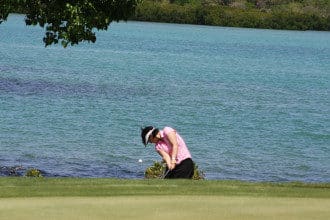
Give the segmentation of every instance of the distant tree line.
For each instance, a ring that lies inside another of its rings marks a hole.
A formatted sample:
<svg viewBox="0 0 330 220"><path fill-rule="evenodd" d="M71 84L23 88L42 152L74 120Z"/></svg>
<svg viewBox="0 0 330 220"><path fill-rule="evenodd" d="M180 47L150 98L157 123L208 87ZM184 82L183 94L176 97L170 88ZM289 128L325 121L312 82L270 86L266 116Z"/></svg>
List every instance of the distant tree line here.
<svg viewBox="0 0 330 220"><path fill-rule="evenodd" d="M45 35L43 39L45 46L60 43L65 47L68 45L74 45L83 41L96 42L95 30L107 30L111 22L122 20L132 20L177 23L211 25L237 27L276 29L301 30L315 30L330 31L330 0L124 0L104 0L100 1L84 0L67 1L59 0L0 0L0 24L5 21L10 13L19 13L26 14L25 21L26 25L38 25L45 28Z"/></svg>
<svg viewBox="0 0 330 220"><path fill-rule="evenodd" d="M134 20L145 21L177 23L212 25L238 27L277 29L300 30L317 30L330 31L330 0L144 0L138 4L134 16L130 18Z"/></svg>

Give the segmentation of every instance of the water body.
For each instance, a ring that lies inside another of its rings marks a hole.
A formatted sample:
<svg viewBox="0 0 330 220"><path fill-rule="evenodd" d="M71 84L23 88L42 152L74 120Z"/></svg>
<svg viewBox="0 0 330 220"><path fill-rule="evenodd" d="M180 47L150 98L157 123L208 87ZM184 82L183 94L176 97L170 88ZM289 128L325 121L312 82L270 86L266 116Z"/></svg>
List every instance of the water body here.
<svg viewBox="0 0 330 220"><path fill-rule="evenodd" d="M199 168L204 171L208 179L231 179L255 181L285 181L330 182L330 32L264 30L154 23L132 22L112 23L108 32L98 32L96 44L85 43L64 49L59 46L44 47L42 40L44 33L40 27L26 27L22 15L11 15L6 23L0 24L0 167L4 176L13 170L34 167L42 170L48 176L143 178L144 169L160 159L153 146L143 147L140 138L140 126L152 125L159 127L172 126L184 137Z"/></svg>

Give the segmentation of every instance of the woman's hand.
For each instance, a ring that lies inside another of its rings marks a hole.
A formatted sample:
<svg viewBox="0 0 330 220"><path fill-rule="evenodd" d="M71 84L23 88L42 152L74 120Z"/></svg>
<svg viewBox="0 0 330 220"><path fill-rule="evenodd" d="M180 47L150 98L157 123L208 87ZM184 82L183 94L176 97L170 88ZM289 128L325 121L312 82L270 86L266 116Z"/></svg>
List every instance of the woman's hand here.
<svg viewBox="0 0 330 220"><path fill-rule="evenodd" d="M175 168L176 164L175 162L176 162L175 160L171 160L170 156L165 151L161 150L158 151L158 152L163 159L166 163L167 166L169 170L173 170Z"/></svg>
<svg viewBox="0 0 330 220"><path fill-rule="evenodd" d="M165 159L168 169L171 170L175 169L176 165L176 161L175 160L171 160L169 156L169 155L164 156L167 158Z"/></svg>
<svg viewBox="0 0 330 220"><path fill-rule="evenodd" d="M176 165L176 163L171 162L169 166L168 165L169 170L171 170L175 169Z"/></svg>

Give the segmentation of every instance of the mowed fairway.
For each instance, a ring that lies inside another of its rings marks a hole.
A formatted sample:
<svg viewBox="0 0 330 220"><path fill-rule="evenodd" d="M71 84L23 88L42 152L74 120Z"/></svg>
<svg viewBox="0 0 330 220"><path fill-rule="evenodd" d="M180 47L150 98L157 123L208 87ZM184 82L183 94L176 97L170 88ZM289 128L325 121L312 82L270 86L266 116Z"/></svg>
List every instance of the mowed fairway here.
<svg viewBox="0 0 330 220"><path fill-rule="evenodd" d="M330 219L330 192L329 184L303 184L299 183L289 184L252 183L221 181L158 181L136 180L92 179L44 179L14 178L0 178L0 220L13 220L20 219L24 220L65 219L135 219L155 220L182 219L241 219L300 219L322 219L326 220Z"/></svg>
<svg viewBox="0 0 330 220"><path fill-rule="evenodd" d="M291 220L295 219L299 220L306 219L330 219L330 200L326 199L322 200L318 199L274 198L229 197L215 196L138 196L134 197L128 196L121 196L119 197L69 197L29 198L12 198L0 200L0 219L7 220L29 220L60 219L65 220L82 219L143 219L147 220L190 219L212 219L216 220L223 219L286 219Z"/></svg>

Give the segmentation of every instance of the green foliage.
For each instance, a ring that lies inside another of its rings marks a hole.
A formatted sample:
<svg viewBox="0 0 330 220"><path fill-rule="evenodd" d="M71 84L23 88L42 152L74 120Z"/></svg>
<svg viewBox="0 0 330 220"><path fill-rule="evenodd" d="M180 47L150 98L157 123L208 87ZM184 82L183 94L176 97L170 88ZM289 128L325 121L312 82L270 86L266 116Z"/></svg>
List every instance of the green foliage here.
<svg viewBox="0 0 330 220"><path fill-rule="evenodd" d="M106 30L112 21L127 20L129 16L133 13L136 6L139 0L104 0L100 1L82 0L71 1L57 0L50 1L46 0L1 0L0 13L0 23L7 19L9 12L20 11L26 14L26 25L38 25L46 29L45 37L43 39L46 46L60 42L64 48L69 44L74 45L83 41L94 42L96 41L95 30Z"/></svg>
<svg viewBox="0 0 330 220"><path fill-rule="evenodd" d="M162 179L166 169L162 162L154 162L154 164L146 169L145 174L145 178L148 179ZM199 170L197 165L194 162L194 174L192 179L196 180L200 180L205 179L205 173L204 175L203 171Z"/></svg>
<svg viewBox="0 0 330 220"><path fill-rule="evenodd" d="M190 5L163 4L161 3L149 1L144 1L136 7L135 15L130 18L134 20L147 21L161 22L174 23L185 23L190 24L195 23L195 13L194 6Z"/></svg>
<svg viewBox="0 0 330 220"><path fill-rule="evenodd" d="M192 179L197 180L201 180L205 179L205 175L203 171L199 169L197 165L194 163L194 174Z"/></svg>
<svg viewBox="0 0 330 220"><path fill-rule="evenodd" d="M304 30L321 30L330 31L330 1L326 0L317 1L315 0L230 0L226 1L222 0L204 0L160 1L145 0L140 4L138 4L135 14L131 19L136 20L176 23L199 24L238 27L277 29Z"/></svg>
<svg viewBox="0 0 330 220"><path fill-rule="evenodd" d="M41 171L37 169L33 168L28 170L27 171L25 175L27 177L43 177Z"/></svg>
<svg viewBox="0 0 330 220"><path fill-rule="evenodd" d="M145 178L150 179L160 179L162 178L165 171L165 166L160 162L154 162L154 164L146 169L145 174Z"/></svg>

